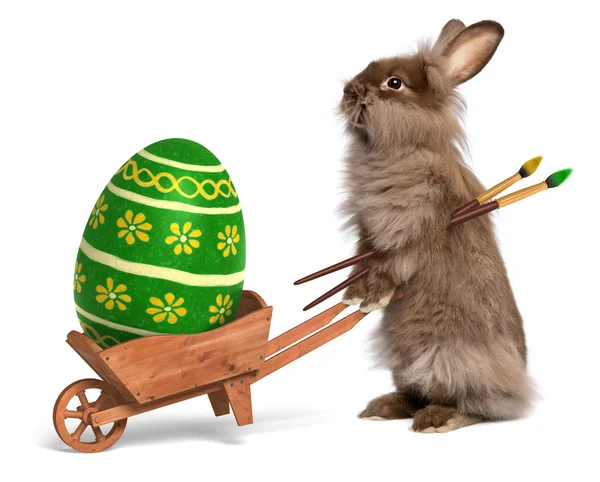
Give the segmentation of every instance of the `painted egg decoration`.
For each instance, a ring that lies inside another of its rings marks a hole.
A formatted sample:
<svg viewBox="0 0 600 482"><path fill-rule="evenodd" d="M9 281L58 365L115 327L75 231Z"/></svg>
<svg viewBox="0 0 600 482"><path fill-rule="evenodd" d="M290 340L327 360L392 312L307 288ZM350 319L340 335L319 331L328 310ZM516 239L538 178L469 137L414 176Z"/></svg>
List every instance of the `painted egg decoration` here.
<svg viewBox="0 0 600 482"><path fill-rule="evenodd" d="M76 312L85 334L103 349L140 336L197 333L221 326L234 318L241 297L244 278L246 243L242 211L236 190L225 168L209 150L195 142L183 139L167 139L153 144L133 155L114 175L95 203L84 231L77 257L73 284Z"/></svg>

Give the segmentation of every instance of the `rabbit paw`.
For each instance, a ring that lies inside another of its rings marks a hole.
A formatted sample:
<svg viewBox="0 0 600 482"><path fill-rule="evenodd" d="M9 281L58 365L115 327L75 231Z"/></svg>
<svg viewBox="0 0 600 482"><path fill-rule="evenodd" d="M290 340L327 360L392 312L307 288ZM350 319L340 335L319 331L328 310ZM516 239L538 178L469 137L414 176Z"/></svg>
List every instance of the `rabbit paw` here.
<svg viewBox="0 0 600 482"><path fill-rule="evenodd" d="M366 294L360 306L360 311L367 313L384 307L388 305L394 295L396 288L391 277L386 273L373 270L368 275L366 279Z"/></svg>
<svg viewBox="0 0 600 482"><path fill-rule="evenodd" d="M379 421L410 418L413 411L411 402L407 397L400 393L395 392L381 396L369 402L367 406L357 417L364 420L375 420Z"/></svg>
<svg viewBox="0 0 600 482"><path fill-rule="evenodd" d="M375 310L385 307L389 304L394 294L394 290L387 288L387 289L383 288L377 289L371 289L367 294L365 298L360 305L360 311L364 313L368 313Z"/></svg>
<svg viewBox="0 0 600 482"><path fill-rule="evenodd" d="M349 286L344 293L342 302L348 305L357 305L362 303L365 298L366 292L366 283L365 279L361 279Z"/></svg>
<svg viewBox="0 0 600 482"><path fill-rule="evenodd" d="M360 311L364 313L370 313L370 312L378 309L383 308L389 304L394 293L392 292L381 297L373 299L373 298L368 296L360 305Z"/></svg>
<svg viewBox="0 0 600 482"><path fill-rule="evenodd" d="M459 428L474 424L482 420L480 418L458 414L456 408L432 404L416 412L414 416L414 421L410 430L422 433L446 433Z"/></svg>

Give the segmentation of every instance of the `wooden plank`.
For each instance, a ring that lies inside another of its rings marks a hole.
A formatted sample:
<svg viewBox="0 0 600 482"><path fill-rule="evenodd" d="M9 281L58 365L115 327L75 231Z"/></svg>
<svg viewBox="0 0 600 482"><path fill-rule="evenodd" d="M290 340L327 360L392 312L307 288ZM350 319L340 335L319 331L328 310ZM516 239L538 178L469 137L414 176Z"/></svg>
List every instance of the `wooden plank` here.
<svg viewBox="0 0 600 482"><path fill-rule="evenodd" d="M224 326L207 332L190 335L163 335L140 338L129 341L102 351L102 359L133 395L138 402L145 403L254 370L261 366L264 362L272 311L272 307L267 307L253 312Z"/></svg>
<svg viewBox="0 0 600 482"><path fill-rule="evenodd" d="M76 331L71 331L67 336L67 342L81 357L103 380L112 385L119 391L127 403L135 400L133 395L110 368L106 363L103 357L103 350L93 342L86 336Z"/></svg>
<svg viewBox="0 0 600 482"><path fill-rule="evenodd" d="M215 415L217 417L231 413L230 412L229 400L226 391L224 389L209 393L208 394L209 399Z"/></svg>
<svg viewBox="0 0 600 482"><path fill-rule="evenodd" d="M338 314L349 306L343 303L339 303L310 319L269 341L267 345L266 356L268 357L298 341L330 323Z"/></svg>
<svg viewBox="0 0 600 482"><path fill-rule="evenodd" d="M227 380L223 382L223 386L226 392L238 426L241 426L253 423L251 396L250 388L251 384L250 378L247 374L233 379Z"/></svg>
<svg viewBox="0 0 600 482"><path fill-rule="evenodd" d="M216 383L210 385L180 393L151 402L141 404L136 401L108 409L100 411L94 414L92 418L92 426L99 426L127 418L159 408L186 400L215 391L222 390L222 383Z"/></svg>

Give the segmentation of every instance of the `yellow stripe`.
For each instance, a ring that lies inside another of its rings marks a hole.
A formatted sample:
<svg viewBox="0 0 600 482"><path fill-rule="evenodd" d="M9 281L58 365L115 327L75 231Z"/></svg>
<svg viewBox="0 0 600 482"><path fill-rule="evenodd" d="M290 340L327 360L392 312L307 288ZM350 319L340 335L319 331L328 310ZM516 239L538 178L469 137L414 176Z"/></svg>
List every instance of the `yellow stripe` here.
<svg viewBox="0 0 600 482"><path fill-rule="evenodd" d="M131 333L136 334L142 336L147 336L160 335L163 333L159 333L135 328L124 325L119 324L100 318L84 310L76 304L75 305L76 311L85 317L94 322L105 326L114 329Z"/></svg>
<svg viewBox="0 0 600 482"><path fill-rule="evenodd" d="M141 150L137 154L146 159L157 163L174 167L190 171L215 173L222 172L225 170L224 166L221 164L214 166L203 166L191 164L188 164L164 158L155 155L145 150Z"/></svg>
<svg viewBox="0 0 600 482"><path fill-rule="evenodd" d="M82 237L80 248L86 256L92 260L126 273L171 281L190 286L214 287L219 286L231 286L239 283L244 280L244 271L239 272L227 275L210 275L189 273L171 268L161 267L124 260L108 253L103 252L93 247Z"/></svg>
<svg viewBox="0 0 600 482"><path fill-rule="evenodd" d="M207 214L211 215L218 214L231 214L241 211L241 206L239 202L236 205L224 208L213 208L196 206L174 201L159 200L141 195L133 192L122 189L109 182L107 186L112 193L122 198L141 204L162 209L181 211L198 214Z"/></svg>

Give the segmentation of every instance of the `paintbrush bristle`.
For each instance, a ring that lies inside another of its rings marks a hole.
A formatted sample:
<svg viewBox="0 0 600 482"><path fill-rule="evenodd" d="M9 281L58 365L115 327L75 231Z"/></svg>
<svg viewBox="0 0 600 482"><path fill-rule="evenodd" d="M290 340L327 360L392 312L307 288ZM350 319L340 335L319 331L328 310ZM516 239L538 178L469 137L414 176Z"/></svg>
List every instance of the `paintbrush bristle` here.
<svg viewBox="0 0 600 482"><path fill-rule="evenodd" d="M542 156L537 156L524 163L522 167L520 168L519 173L523 179L531 175L536 171L540 164L542 160Z"/></svg>
<svg viewBox="0 0 600 482"><path fill-rule="evenodd" d="M556 172L550 175L545 181L549 188L559 187L571 174L574 169L568 168Z"/></svg>

